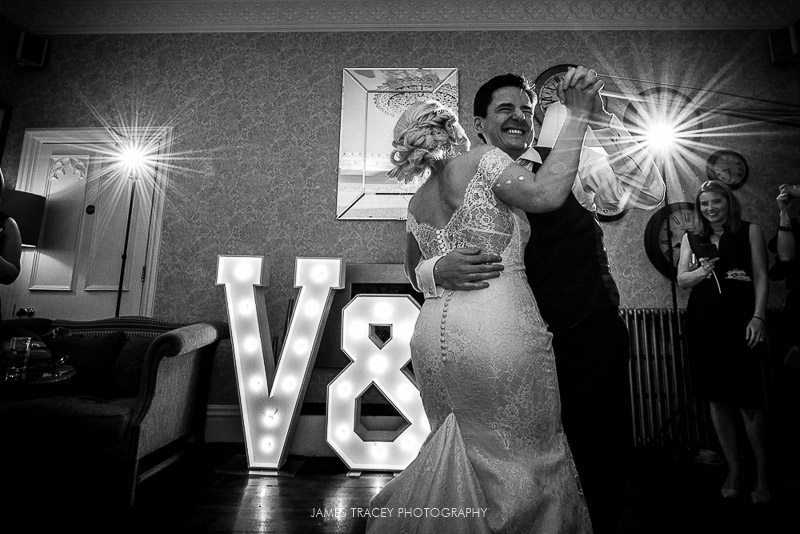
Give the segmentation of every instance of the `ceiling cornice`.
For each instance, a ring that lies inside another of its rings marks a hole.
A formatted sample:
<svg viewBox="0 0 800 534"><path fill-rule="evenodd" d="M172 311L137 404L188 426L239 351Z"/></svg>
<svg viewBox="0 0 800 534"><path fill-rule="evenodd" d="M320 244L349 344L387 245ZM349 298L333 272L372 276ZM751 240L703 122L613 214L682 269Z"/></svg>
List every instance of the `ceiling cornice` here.
<svg viewBox="0 0 800 534"><path fill-rule="evenodd" d="M230 32L409 31L539 30L718 30L783 28L800 19L800 3L796 0L455 0L81 0L1 0L0 13L24 30L45 35L70 34L183 33Z"/></svg>

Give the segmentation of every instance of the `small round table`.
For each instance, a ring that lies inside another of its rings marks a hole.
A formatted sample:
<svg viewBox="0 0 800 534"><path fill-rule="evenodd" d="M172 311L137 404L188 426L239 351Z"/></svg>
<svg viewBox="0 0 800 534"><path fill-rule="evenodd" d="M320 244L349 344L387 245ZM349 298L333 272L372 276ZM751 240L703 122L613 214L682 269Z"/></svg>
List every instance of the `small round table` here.
<svg viewBox="0 0 800 534"><path fill-rule="evenodd" d="M0 380L0 398L16 398L37 397L57 395L67 386L77 373L73 366L66 364L57 364L38 367L28 367L25 379L13 380Z"/></svg>

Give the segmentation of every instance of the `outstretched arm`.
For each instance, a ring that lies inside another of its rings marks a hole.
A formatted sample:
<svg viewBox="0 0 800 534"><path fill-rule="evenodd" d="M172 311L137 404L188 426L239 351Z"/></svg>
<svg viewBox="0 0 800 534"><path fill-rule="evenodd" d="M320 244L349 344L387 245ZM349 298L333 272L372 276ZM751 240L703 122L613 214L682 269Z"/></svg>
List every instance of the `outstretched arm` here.
<svg viewBox="0 0 800 534"><path fill-rule="evenodd" d="M606 111L602 95L598 94L595 99L590 122L581 154L581 160L574 191L576 197L586 209L592 209L595 205L599 212L615 212L629 208L653 209L663 200L665 192L664 180L648 150L631 135L616 116ZM548 107L546 121L540 136L540 144L547 146L552 143L553 133L558 130L566 115L566 109L557 101Z"/></svg>
<svg viewBox="0 0 800 534"><path fill-rule="evenodd" d="M509 165L495 183L493 190L496 196L505 203L531 213L538 213L552 211L559 208L563 204L573 185L580 161L581 148L594 105L594 101L603 85L594 72L580 67L568 71L558 88L559 98L563 100L567 111L566 119L551 152L536 174L516 164Z"/></svg>
<svg viewBox="0 0 800 534"><path fill-rule="evenodd" d="M666 187L662 176L648 150L633 138L618 119L612 115L608 127L600 129L590 129L582 156L581 168L579 174L585 188L595 193L594 202L599 210L609 209L616 210L630 208L651 209L660 204L664 197Z"/></svg>

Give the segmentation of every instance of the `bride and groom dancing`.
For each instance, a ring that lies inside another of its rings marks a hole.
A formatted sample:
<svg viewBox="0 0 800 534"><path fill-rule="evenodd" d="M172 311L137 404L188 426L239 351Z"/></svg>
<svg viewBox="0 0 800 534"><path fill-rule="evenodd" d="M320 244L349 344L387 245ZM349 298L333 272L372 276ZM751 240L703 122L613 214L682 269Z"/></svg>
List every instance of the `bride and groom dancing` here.
<svg viewBox="0 0 800 534"><path fill-rule="evenodd" d="M475 93L474 126L485 144L470 150L470 143L454 112L433 101L415 103L399 119L394 130L393 177L407 181L424 179L408 206L406 268L409 278L426 296L411 343L414 372L433 431L415 460L370 501L371 507L488 510L476 518L455 514L428 514L369 520L368 532L592 532L614 532L619 508L620 469L627 435L627 333L618 316L618 292L609 272L600 229L591 211L600 208L655 207L662 199L664 185L652 161L614 116L605 111L600 93L603 83L593 71L578 67L568 71L558 88L559 103L551 104L538 137L538 147L532 147L534 94L525 78L512 74L494 77Z"/></svg>

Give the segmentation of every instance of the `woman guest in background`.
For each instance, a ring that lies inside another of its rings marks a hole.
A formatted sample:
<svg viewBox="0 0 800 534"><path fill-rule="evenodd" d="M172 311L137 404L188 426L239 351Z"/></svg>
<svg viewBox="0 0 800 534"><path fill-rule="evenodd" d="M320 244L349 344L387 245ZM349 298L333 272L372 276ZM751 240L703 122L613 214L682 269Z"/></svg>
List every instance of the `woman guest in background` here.
<svg viewBox="0 0 800 534"><path fill-rule="evenodd" d="M523 253L530 231L524 211L540 212L557 209L567 197L577 172L580 151L594 99L602 84L593 72L580 67L569 72L559 89L570 115L551 154L536 174L516 165L503 150L484 145L465 153L470 144L454 113L433 100L414 104L401 116L394 130L393 176L409 181L421 176L426 178L410 202L407 225L406 268L410 280L421 256L430 257L460 247L474 247L503 256L504 271L484 289L475 291L448 291L442 298L425 300L411 342L413 369L433 432L413 462L370 501L370 508L388 508L397 512L393 517L369 519L368 531L377 533L492 532L555 534L591 532L591 526L574 465L561 424L559 395L551 335L540 315L524 271ZM530 106L513 112L520 120L534 109ZM509 125L507 135L524 135L523 130ZM430 510L423 514L398 514L403 510Z"/></svg>
<svg viewBox="0 0 800 534"><path fill-rule="evenodd" d="M766 245L760 226L741 219L741 205L730 189L720 181L707 181L701 185L695 200L696 229L684 235L680 251L677 281L682 288L691 288L687 309L687 337L690 360L693 364L695 385L699 395L709 401L712 421L729 470L721 489L724 498L737 498L745 485L742 460L743 451L737 437L737 421L740 414L755 457L756 475L751 495L753 502L762 503L772 499L768 478L762 371L762 352L766 339L765 317L768 287Z"/></svg>
<svg viewBox="0 0 800 534"><path fill-rule="evenodd" d="M10 284L14 282L18 276L20 271L21 243L21 238L19 229L14 219L0 212L0 283L5 284ZM5 184L4 177L0 169L0 201L5 191ZM0 320L2 320L2 303L0 303Z"/></svg>
<svg viewBox="0 0 800 534"><path fill-rule="evenodd" d="M800 368L800 334L798 326L800 322L800 260L798 254L800 247L800 185L783 184L779 188L779 194L776 199L779 210L779 223L777 235L769 242L769 249L777 253L777 260L770 272L770 278L777 280L786 280L787 295L782 309L780 330L781 338L780 348L785 358L785 364Z"/></svg>

